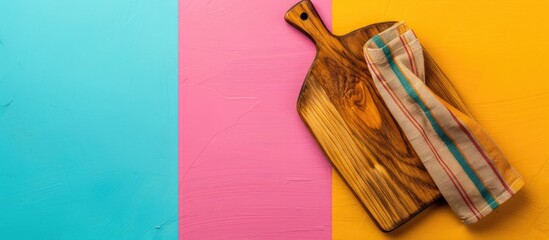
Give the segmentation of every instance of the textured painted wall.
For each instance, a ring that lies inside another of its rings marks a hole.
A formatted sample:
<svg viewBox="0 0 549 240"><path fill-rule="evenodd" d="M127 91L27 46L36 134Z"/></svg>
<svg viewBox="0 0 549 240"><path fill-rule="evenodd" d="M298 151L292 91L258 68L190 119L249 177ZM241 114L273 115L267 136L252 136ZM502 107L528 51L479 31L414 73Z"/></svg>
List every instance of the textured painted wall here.
<svg viewBox="0 0 549 240"><path fill-rule="evenodd" d="M424 45L451 78L479 121L497 141L526 180L526 186L516 197L479 224L469 227L458 222L444 202L434 205L395 232L386 234L379 231L335 174L332 185L329 165L295 113L295 101L303 79L314 55L314 48L310 41L283 21L283 13L298 0L268 1L235 0L181 1L179 5L179 28L177 20L178 1L115 0L77 1L50 0L46 1L0 1L0 181L0 228L3 239L176 239L178 235L184 239L322 239L420 238L450 235L460 239L493 238L547 238L549 231L548 158L549 85L545 74L549 35L544 29L549 7L545 1L467 1L463 2L334 0L334 26L337 33L344 33L372 22L404 19L415 29ZM315 4L327 23L331 21L331 0L315 0ZM177 76L179 66L179 170L178 165Z"/></svg>
<svg viewBox="0 0 549 240"><path fill-rule="evenodd" d="M404 20L416 33L423 46L432 56L449 77L475 117L499 145L510 161L523 176L527 184L513 198L476 224L468 226L461 223L443 201L433 205L396 231L388 234L380 232L339 178L334 173L333 192L333 239L549 239L549 158L549 81L547 76L549 47L549 33L547 29L549 1L526 1L522 0L494 1L381 0L377 1L347 0L333 0L333 28L338 33L344 33L373 22L392 20Z"/></svg>
<svg viewBox="0 0 549 240"><path fill-rule="evenodd" d="M293 0L273 1L239 0L183 1L180 6L180 203L180 236L185 239L329 239L331 235L331 168L298 116L295 107L300 87L315 54L314 46L306 37L286 23L283 18L286 11L298 1ZM326 21L330 23L331 2L327 0L316 0L315 4Z"/></svg>
<svg viewBox="0 0 549 240"><path fill-rule="evenodd" d="M46 1L0 1L0 239L177 239L177 1L113 0L73 1L50 0Z"/></svg>

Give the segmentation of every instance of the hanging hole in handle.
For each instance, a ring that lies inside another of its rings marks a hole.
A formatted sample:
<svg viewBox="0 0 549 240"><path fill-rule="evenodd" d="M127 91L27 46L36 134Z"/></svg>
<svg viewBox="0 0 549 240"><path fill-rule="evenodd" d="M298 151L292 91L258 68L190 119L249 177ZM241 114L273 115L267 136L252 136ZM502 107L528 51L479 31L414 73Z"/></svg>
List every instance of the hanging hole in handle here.
<svg viewBox="0 0 549 240"><path fill-rule="evenodd" d="M303 20L307 20L308 18L308 14L306 12L302 12L304 13L301 13L300 18Z"/></svg>

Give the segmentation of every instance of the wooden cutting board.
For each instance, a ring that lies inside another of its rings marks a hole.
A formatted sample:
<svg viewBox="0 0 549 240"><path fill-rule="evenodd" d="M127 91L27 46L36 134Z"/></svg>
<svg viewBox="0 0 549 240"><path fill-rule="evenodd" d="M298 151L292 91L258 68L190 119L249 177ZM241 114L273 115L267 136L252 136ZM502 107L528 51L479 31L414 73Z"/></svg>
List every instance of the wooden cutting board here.
<svg viewBox="0 0 549 240"><path fill-rule="evenodd" d="M440 193L421 162L383 102L369 73L363 54L363 46L368 39L394 24L394 22L387 22L370 25L342 36L335 36L326 28L310 1L304 0L292 7L285 15L285 20L307 35L316 45L317 55L306 77L298 99L297 109L302 119L334 167L382 231L390 231L403 224L440 197ZM437 94L458 109L470 115L465 106L450 82L425 51L426 83Z"/></svg>

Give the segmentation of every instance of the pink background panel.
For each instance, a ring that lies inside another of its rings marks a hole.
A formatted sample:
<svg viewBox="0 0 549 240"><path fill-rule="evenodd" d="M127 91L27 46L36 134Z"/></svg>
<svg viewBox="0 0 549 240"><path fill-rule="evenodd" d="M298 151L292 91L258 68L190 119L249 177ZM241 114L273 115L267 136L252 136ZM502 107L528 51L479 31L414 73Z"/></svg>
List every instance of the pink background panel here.
<svg viewBox="0 0 549 240"><path fill-rule="evenodd" d="M180 150L179 232L181 239L329 239L331 235L331 168L298 116L295 106L300 87L315 54L314 46L305 36L284 21L284 14L297 0L260 1L254 0L231 0L189 1L181 0L180 5L180 100L179 104ZM327 0L316 0L315 6L328 25L331 20L331 2Z"/></svg>

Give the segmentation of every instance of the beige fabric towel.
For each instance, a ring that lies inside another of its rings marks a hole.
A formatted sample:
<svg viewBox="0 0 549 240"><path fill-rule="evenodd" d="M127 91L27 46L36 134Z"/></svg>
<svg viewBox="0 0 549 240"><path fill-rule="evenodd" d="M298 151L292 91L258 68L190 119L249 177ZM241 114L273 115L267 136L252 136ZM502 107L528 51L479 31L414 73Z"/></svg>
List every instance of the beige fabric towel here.
<svg viewBox="0 0 549 240"><path fill-rule="evenodd" d="M496 144L474 120L453 107L435 94L426 86L422 48L413 31L401 22L370 39L364 46L364 54L376 86L387 106L435 182L444 197L452 209L464 223L474 223L481 219L510 198L523 186L523 180L516 170L510 165Z"/></svg>

